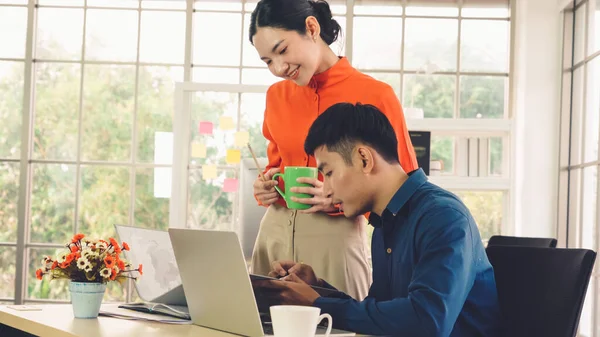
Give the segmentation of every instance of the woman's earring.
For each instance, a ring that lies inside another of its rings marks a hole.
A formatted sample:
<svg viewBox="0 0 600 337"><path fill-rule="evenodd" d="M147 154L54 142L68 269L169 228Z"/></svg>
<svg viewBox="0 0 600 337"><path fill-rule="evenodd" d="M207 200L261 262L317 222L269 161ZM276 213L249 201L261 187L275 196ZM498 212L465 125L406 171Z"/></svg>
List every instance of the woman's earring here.
<svg viewBox="0 0 600 337"><path fill-rule="evenodd" d="M313 36L314 43L315 42L317 41L317 36Z"/></svg>

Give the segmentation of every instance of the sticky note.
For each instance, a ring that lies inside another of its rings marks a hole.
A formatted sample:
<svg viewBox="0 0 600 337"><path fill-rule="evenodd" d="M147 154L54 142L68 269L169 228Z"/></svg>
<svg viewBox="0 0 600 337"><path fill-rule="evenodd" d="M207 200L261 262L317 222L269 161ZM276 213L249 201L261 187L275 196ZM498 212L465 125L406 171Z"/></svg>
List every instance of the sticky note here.
<svg viewBox="0 0 600 337"><path fill-rule="evenodd" d="M196 142L191 143L191 157L196 158L206 158L207 152L206 147L204 144Z"/></svg>
<svg viewBox="0 0 600 337"><path fill-rule="evenodd" d="M213 133L213 123L211 122L200 122L199 125L199 133L202 134L212 135Z"/></svg>
<svg viewBox="0 0 600 337"><path fill-rule="evenodd" d="M202 168L202 175L204 180L214 179L217 178L217 167L214 165L203 165Z"/></svg>
<svg viewBox="0 0 600 337"><path fill-rule="evenodd" d="M245 147L249 141L249 133L246 131L238 131L240 132L236 132L234 136L234 142L235 146L240 147Z"/></svg>
<svg viewBox="0 0 600 337"><path fill-rule="evenodd" d="M228 151L227 149L226 162L229 164L238 164L241 160L241 152L238 150L229 149Z"/></svg>
<svg viewBox="0 0 600 337"><path fill-rule="evenodd" d="M238 180L234 178L226 178L224 181L223 191L226 192L237 192L238 188Z"/></svg>
<svg viewBox="0 0 600 337"><path fill-rule="evenodd" d="M231 130L235 128L234 122L232 117L226 116L222 116L224 117L220 117L219 124L220 129L223 130Z"/></svg>

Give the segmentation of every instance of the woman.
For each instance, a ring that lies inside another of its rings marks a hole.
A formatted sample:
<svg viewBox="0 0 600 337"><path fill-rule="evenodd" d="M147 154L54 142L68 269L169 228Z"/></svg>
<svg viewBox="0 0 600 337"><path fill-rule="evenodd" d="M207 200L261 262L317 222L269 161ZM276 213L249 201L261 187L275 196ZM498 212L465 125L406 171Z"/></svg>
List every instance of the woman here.
<svg viewBox="0 0 600 337"><path fill-rule="evenodd" d="M273 74L284 79L270 87L267 93L263 132L269 143L267 152L269 162L265 172L266 182L259 177L254 184L254 193L260 205L269 206L261 222L252 258L252 273L266 275L271 271L271 263L278 260L290 260L310 264L318 275L357 300L361 300L367 295L371 275L366 252L365 228L366 220L364 216L353 219L346 218L332 203L331 198L323 194L322 182L315 178L306 181L315 187L307 191L315 197L297 200L313 206L305 211L290 210L274 188L275 183L284 191L283 181L270 181L273 174L283 171L285 166L316 166L315 159L306 155L303 149L304 141L309 128L318 115L335 103L344 102L372 104L384 112L394 127L399 141L399 155L402 166L407 173L417 169L417 163L407 130L401 106L392 88L388 85L359 72L351 66L346 58L337 56L329 47L338 37L341 26L333 19L329 4L324 1L298 0L260 0L251 16L250 29L250 41Z"/></svg>

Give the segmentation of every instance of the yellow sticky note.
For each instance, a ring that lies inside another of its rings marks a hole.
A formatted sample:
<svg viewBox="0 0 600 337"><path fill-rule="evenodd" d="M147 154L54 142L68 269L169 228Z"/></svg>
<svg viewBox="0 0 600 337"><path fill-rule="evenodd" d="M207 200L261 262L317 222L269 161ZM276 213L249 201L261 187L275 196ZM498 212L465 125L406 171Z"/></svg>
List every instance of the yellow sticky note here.
<svg viewBox="0 0 600 337"><path fill-rule="evenodd" d="M241 153L239 150L235 150L231 149L229 150L227 150L226 162L229 164L238 164L241 160Z"/></svg>
<svg viewBox="0 0 600 337"><path fill-rule="evenodd" d="M204 180L212 179L216 179L217 177L217 169L216 165L203 165L202 168L202 175Z"/></svg>
<svg viewBox="0 0 600 337"><path fill-rule="evenodd" d="M246 131L238 131L240 132L236 132L234 136L234 142L235 146L239 147L243 147L246 146L249 141L249 133Z"/></svg>
<svg viewBox="0 0 600 337"><path fill-rule="evenodd" d="M224 116L222 117L220 117L219 124L219 126L221 130L231 130L235 128L234 122L232 117Z"/></svg>
<svg viewBox="0 0 600 337"><path fill-rule="evenodd" d="M193 142L191 145L191 156L194 158L206 158L207 152L206 147L203 143Z"/></svg>

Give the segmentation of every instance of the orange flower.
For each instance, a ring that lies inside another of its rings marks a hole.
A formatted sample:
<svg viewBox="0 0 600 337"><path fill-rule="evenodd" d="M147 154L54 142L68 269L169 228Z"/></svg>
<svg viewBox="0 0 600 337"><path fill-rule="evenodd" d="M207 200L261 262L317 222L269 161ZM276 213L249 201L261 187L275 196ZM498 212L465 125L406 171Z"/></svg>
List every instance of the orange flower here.
<svg viewBox="0 0 600 337"><path fill-rule="evenodd" d="M142 264L139 264L138 271L140 275L143 275L142 266Z"/></svg>
<svg viewBox="0 0 600 337"><path fill-rule="evenodd" d="M115 264L115 257L111 255L107 255L104 260L105 264L107 269L113 268Z"/></svg>
<svg viewBox="0 0 600 337"><path fill-rule="evenodd" d="M54 270L58 265L58 261L54 261L51 267L51 270Z"/></svg>
<svg viewBox="0 0 600 337"><path fill-rule="evenodd" d="M129 251L130 249L127 243L125 242L123 242L122 245L123 245L122 249L126 251Z"/></svg>
<svg viewBox="0 0 600 337"><path fill-rule="evenodd" d="M113 238L109 238L110 244L114 249L115 253L119 254L120 252L121 254L121 249L117 241Z"/></svg>
<svg viewBox="0 0 600 337"><path fill-rule="evenodd" d="M120 270L124 270L125 268L125 264L122 260L118 259L117 260L117 266Z"/></svg>
<svg viewBox="0 0 600 337"><path fill-rule="evenodd" d="M70 251L73 253L78 252L80 250L78 246L77 245L73 245L73 243L70 247Z"/></svg>
<svg viewBox="0 0 600 337"><path fill-rule="evenodd" d="M85 235L80 233L79 233L75 235L74 236L72 239L72 243L75 243L79 241L85 237Z"/></svg>
<svg viewBox="0 0 600 337"><path fill-rule="evenodd" d="M66 258L65 262L68 266L74 259L75 261L75 259L77 255L76 253L72 253L68 254Z"/></svg>
<svg viewBox="0 0 600 337"><path fill-rule="evenodd" d="M117 276L117 273L115 269L113 268L112 267L111 272L110 280L115 280Z"/></svg>
<svg viewBox="0 0 600 337"><path fill-rule="evenodd" d="M59 264L60 268L65 269L69 266L69 263L64 262Z"/></svg>
<svg viewBox="0 0 600 337"><path fill-rule="evenodd" d="M36 277L38 280L42 280L43 272L41 269L37 269L39 270L36 270Z"/></svg>

